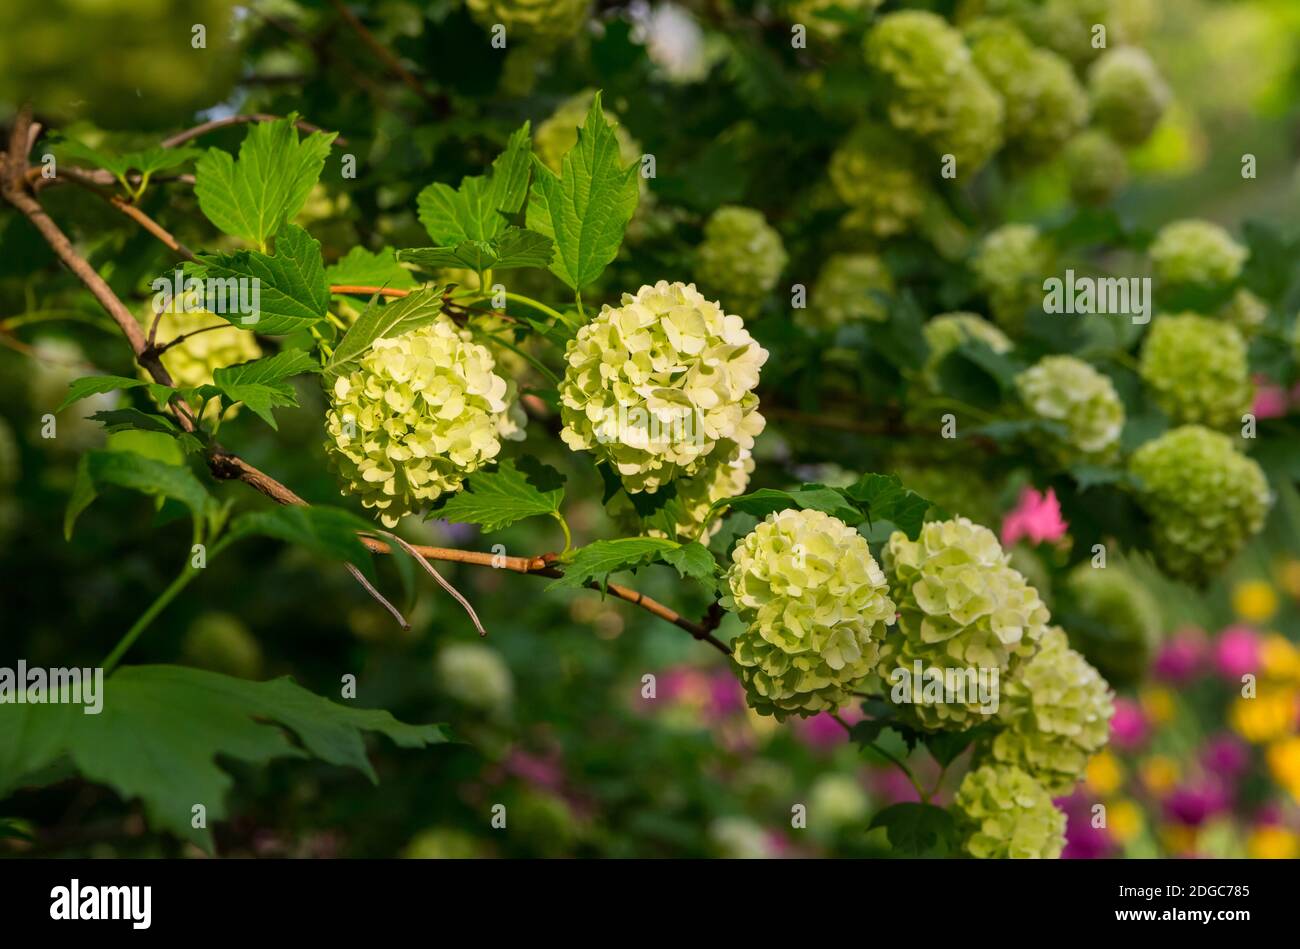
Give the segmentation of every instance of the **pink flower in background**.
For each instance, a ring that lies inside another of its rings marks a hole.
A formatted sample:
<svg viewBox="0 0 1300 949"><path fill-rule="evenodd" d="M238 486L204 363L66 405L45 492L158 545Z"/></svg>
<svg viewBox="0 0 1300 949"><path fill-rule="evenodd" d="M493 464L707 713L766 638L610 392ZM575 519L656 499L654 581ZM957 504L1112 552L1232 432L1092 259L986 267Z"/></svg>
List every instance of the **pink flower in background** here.
<svg viewBox="0 0 1300 949"><path fill-rule="evenodd" d="M1259 673L1260 641L1258 634L1251 628L1243 625L1235 625L1222 630L1213 644L1213 657L1216 670L1226 679L1237 681L1246 673Z"/></svg>
<svg viewBox="0 0 1300 949"><path fill-rule="evenodd" d="M1266 376L1255 375L1256 391L1252 412L1258 419L1280 418L1286 415L1288 410L1288 394L1284 388L1271 382Z"/></svg>
<svg viewBox="0 0 1300 949"><path fill-rule="evenodd" d="M1220 781L1207 779L1197 783L1184 785L1177 788L1166 798L1163 804L1167 816L1170 820L1190 826L1198 826L1213 817L1231 808L1231 798Z"/></svg>
<svg viewBox="0 0 1300 949"><path fill-rule="evenodd" d="M1069 525L1063 520L1058 500L1053 489L1049 488L1045 495L1035 489L1027 487L1022 490L1016 507L1005 516L1002 526L1001 537L1003 546L1011 546L1023 537L1035 544L1058 541L1067 533Z"/></svg>
<svg viewBox="0 0 1300 949"><path fill-rule="evenodd" d="M1118 697L1114 701L1114 712L1110 722L1111 740L1121 750L1133 750L1139 748L1148 738L1148 723L1138 703L1128 698Z"/></svg>
<svg viewBox="0 0 1300 949"><path fill-rule="evenodd" d="M1205 660L1207 647L1204 634L1200 629L1186 628L1171 635L1161 647L1152 664L1152 670L1157 677L1171 682L1180 683L1195 677L1200 671Z"/></svg>
<svg viewBox="0 0 1300 949"><path fill-rule="evenodd" d="M1209 772L1228 780L1234 780L1246 771L1250 763L1250 752L1248 746L1241 739L1230 733L1225 732L1209 738L1202 748L1200 757L1203 767Z"/></svg>
<svg viewBox="0 0 1300 949"><path fill-rule="evenodd" d="M870 772L869 781L873 794L889 804L909 802L914 803L921 801L916 788L902 772L895 767L890 766L882 769L875 769Z"/></svg>
<svg viewBox="0 0 1300 949"><path fill-rule="evenodd" d="M1063 859L1099 859L1112 855L1115 845L1107 829L1093 826L1092 801L1077 791L1069 797L1056 799L1054 804L1067 815L1067 824L1065 833L1066 843L1061 855Z"/></svg>
<svg viewBox="0 0 1300 949"><path fill-rule="evenodd" d="M797 720L796 734L804 744L817 749L826 749L848 741L849 735L840 724L826 711L811 717ZM850 726L866 717L855 707L846 707L838 713Z"/></svg>
<svg viewBox="0 0 1300 949"><path fill-rule="evenodd" d="M564 782L564 775L558 751L542 755L536 755L513 747L503 762L503 769L509 774L537 787L553 791L560 791Z"/></svg>

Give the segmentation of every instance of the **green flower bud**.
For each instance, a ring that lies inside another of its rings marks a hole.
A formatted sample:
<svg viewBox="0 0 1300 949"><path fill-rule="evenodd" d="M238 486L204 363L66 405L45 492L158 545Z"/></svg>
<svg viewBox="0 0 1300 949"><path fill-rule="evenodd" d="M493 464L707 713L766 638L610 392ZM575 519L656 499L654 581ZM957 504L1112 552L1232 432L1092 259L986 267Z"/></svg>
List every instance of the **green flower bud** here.
<svg viewBox="0 0 1300 949"><path fill-rule="evenodd" d="M984 765L967 773L958 788L953 806L964 851L977 858L1058 858L1064 846L1065 814L1055 807L1047 790L1020 768L1002 765Z"/></svg>
<svg viewBox="0 0 1300 949"><path fill-rule="evenodd" d="M1013 335L1022 328L1026 311L1030 309L1041 309L1043 300L1043 279L1055 269L1055 254L1052 247L1034 226L1023 224L1007 224L989 233L978 248L971 263L979 285L987 296L994 317L1001 326Z"/></svg>
<svg viewBox="0 0 1300 949"><path fill-rule="evenodd" d="M485 29L490 30L497 24L504 25L508 37L527 40L546 45L557 45L576 35L584 23L590 0L466 0L471 17Z"/></svg>
<svg viewBox="0 0 1300 949"><path fill-rule="evenodd" d="M464 642L447 644L436 656L434 668L436 684L445 693L460 703L486 712L499 713L507 711L513 699L514 690L513 677L508 666L494 649L477 642Z"/></svg>
<svg viewBox="0 0 1300 949"><path fill-rule="evenodd" d="M812 827L833 831L838 828L858 824L865 820L869 806L869 799L860 781L848 775L833 773L827 773L819 777L813 785L809 794L808 810Z"/></svg>
<svg viewBox="0 0 1300 949"><path fill-rule="evenodd" d="M698 540L704 543L721 529L723 509L712 511L712 505L718 501L744 494L755 466L751 453L729 443L721 442L694 476L676 479L676 495L672 503L677 514L671 536L662 528L650 527L643 531L644 535L687 542ZM607 511L625 533L634 534L642 530L642 525L632 504L621 491L607 504Z"/></svg>
<svg viewBox="0 0 1300 949"><path fill-rule="evenodd" d="M1052 796L1067 795L1082 775L1089 758L1107 744L1113 707L1111 691L1105 679L1077 652L1070 648L1064 631L1054 626L1044 634L1039 650L1003 687L999 721L1003 728L992 741L991 754L1000 763L1016 766L1039 781Z"/></svg>
<svg viewBox="0 0 1300 949"><path fill-rule="evenodd" d="M461 487L464 477L491 462L499 454L501 438L522 439L524 418L517 405L512 405L513 386L494 372L492 354L443 315L434 322L402 335L377 340L356 369L335 378L326 423L329 459L346 485L344 493L355 493L366 507L375 509L384 526L394 527L400 518Z"/></svg>
<svg viewBox="0 0 1300 949"><path fill-rule="evenodd" d="M1095 569L1090 563L1082 563L1067 576L1067 586L1081 619L1071 627L1071 634L1083 653L1117 687L1133 684L1140 680L1158 644L1162 630L1162 617L1158 603L1131 573L1114 564Z"/></svg>
<svg viewBox="0 0 1300 949"><path fill-rule="evenodd" d="M457 828L439 827L422 831L415 836L402 851L402 857L409 859L475 859L484 856L483 849L477 840L471 835Z"/></svg>
<svg viewBox="0 0 1300 949"><path fill-rule="evenodd" d="M917 172L918 159L913 149L892 130L875 124L860 126L840 144L831 157L828 168L829 178L838 196L852 209L845 222L847 226L882 238L905 232L923 213L927 198L926 184Z"/></svg>
<svg viewBox="0 0 1300 949"><path fill-rule="evenodd" d="M222 612L207 612L196 618L189 628L183 641L182 656L187 663L198 667L234 677L255 680L262 678L263 656L260 644L238 617Z"/></svg>
<svg viewBox="0 0 1300 949"><path fill-rule="evenodd" d="M974 63L1005 101L1005 135L1015 154L1031 161L1051 156L1085 123L1088 112L1088 100L1069 63L1053 52L1034 47L1021 31L1007 20L979 19L969 27L966 33Z"/></svg>
<svg viewBox="0 0 1300 949"><path fill-rule="evenodd" d="M156 337L159 343L165 343L181 335L203 330L164 352L159 359L177 387L190 387L212 384L214 370L261 358L262 351L252 332L238 327L217 315L206 311L179 312L171 308L160 315ZM211 423L221 412L219 401L211 400L204 408L204 419ZM233 408L226 412L226 418L232 417L238 410ZM141 378L152 379L141 369ZM153 319L151 313L145 325Z"/></svg>
<svg viewBox="0 0 1300 949"><path fill-rule="evenodd" d="M885 634L877 669L887 695L900 676L911 676L918 661L927 676L931 670L964 674L966 670L995 670L1003 678L1016 663L1032 654L1049 621L1049 612L1036 591L1011 565L993 532L962 517L924 524L916 542L898 530L891 535L883 557L890 593L899 610L897 624ZM925 729L962 730L989 718L993 713L972 689L967 689L964 701L931 702L913 690L908 703L899 707Z"/></svg>
<svg viewBox="0 0 1300 949"><path fill-rule="evenodd" d="M1250 338L1266 321L1270 311L1269 304L1246 288L1242 287L1237 290L1231 299L1220 310L1219 317L1238 328L1244 337Z"/></svg>
<svg viewBox="0 0 1300 949"><path fill-rule="evenodd" d="M746 629L733 642L733 652L750 705L761 714L774 715L781 720L793 714L805 717L849 703L853 689L871 674L881 636L896 612L883 575L863 535L822 511L788 509L769 516L735 546L722 605L745 621Z"/></svg>
<svg viewBox="0 0 1300 949"><path fill-rule="evenodd" d="M1210 222L1197 219L1186 219L1167 224L1158 233L1149 251L1158 279L1167 284L1217 285L1234 282L1240 275L1244 264L1249 255L1248 249L1239 244L1222 228Z"/></svg>
<svg viewBox="0 0 1300 949"><path fill-rule="evenodd" d="M860 321L883 322L888 318L887 306L875 294L893 295L894 287L892 276L880 258L870 254L838 254L830 257L823 265L806 309L796 311L795 317L797 322L815 329L833 329L846 324Z"/></svg>
<svg viewBox="0 0 1300 949"><path fill-rule="evenodd" d="M1186 425L1167 432L1141 446L1130 459L1129 469L1142 483L1141 502L1152 518L1156 552L1165 571L1178 578L1199 582L1230 561L1263 526L1271 500L1267 479L1258 463L1237 451L1231 438L1198 425Z"/></svg>
<svg viewBox="0 0 1300 949"><path fill-rule="evenodd" d="M959 175L973 174L1002 146L1003 100L976 67L959 33L938 15L924 11L906 10L882 16L866 37L865 52L868 64L886 80L889 90L887 98L890 123L896 128L922 138L938 155L951 154L956 158Z"/></svg>
<svg viewBox="0 0 1300 949"><path fill-rule="evenodd" d="M853 13L865 17L870 14L882 4L885 0L786 0L786 18L792 23L802 24L807 27L809 33L823 41L834 41L845 33L846 23L833 17L845 13Z"/></svg>
<svg viewBox="0 0 1300 949"><path fill-rule="evenodd" d="M1127 160L1123 151L1104 131L1089 129L1077 135L1066 144L1062 155L1073 200L1080 205L1096 206L1108 204L1128 181L1129 173Z"/></svg>
<svg viewBox="0 0 1300 949"><path fill-rule="evenodd" d="M762 214L756 210L733 206L723 206L713 213L704 226L704 239L696 251L695 274L702 291L719 296L727 308L753 317L777 281L788 260L780 235L767 224Z"/></svg>
<svg viewBox="0 0 1300 949"><path fill-rule="evenodd" d="M729 315L690 285L662 281L622 297L622 307L605 306L567 345L565 375L560 388L562 439L572 450L590 450L615 469L629 492L650 491L679 477L696 475L722 441L748 452L765 425L754 390L768 354L749 334L741 317Z"/></svg>
<svg viewBox="0 0 1300 949"><path fill-rule="evenodd" d="M1250 411L1253 400L1253 384L1250 378L1246 343L1235 326L1210 318L1189 313L1175 316L1159 316L1152 324L1142 349L1139 372L1160 407L1176 423L1194 423L1222 429L1240 424L1242 415Z"/></svg>
<svg viewBox="0 0 1300 949"><path fill-rule="evenodd" d="M976 341L984 343L995 353L1002 354L1012 351L1013 342L996 326L977 314L965 311L937 315L923 325L923 332L929 351L926 370L933 370L952 352L964 343Z"/></svg>
<svg viewBox="0 0 1300 949"><path fill-rule="evenodd" d="M1016 377L1016 386L1021 400L1033 417L1063 424L1069 433L1065 440L1051 439L1047 449L1063 466L1079 461L1105 464L1118 456L1119 442L1125 419L1124 407L1110 378L1076 356L1046 356Z"/></svg>
<svg viewBox="0 0 1300 949"><path fill-rule="evenodd" d="M1170 92L1152 60L1145 51L1135 47L1119 47L1108 50L1089 68L1088 81L1094 120L1122 145L1137 145L1146 140L1155 128L1169 103Z"/></svg>

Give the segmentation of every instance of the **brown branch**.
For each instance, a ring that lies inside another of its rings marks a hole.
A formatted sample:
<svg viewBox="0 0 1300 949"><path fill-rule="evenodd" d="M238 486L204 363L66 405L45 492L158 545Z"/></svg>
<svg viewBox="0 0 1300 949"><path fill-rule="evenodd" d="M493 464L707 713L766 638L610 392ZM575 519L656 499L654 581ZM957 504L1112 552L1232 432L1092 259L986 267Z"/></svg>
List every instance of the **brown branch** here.
<svg viewBox="0 0 1300 949"><path fill-rule="evenodd" d="M434 109L439 116L444 116L450 113L450 104L444 95L436 95L427 90L417 77L408 70L394 53L381 43L356 15L351 12L341 0L331 0L331 5L358 37L385 66L388 70Z"/></svg>
<svg viewBox="0 0 1300 949"><path fill-rule="evenodd" d="M404 297L409 295L411 291L405 289L371 286L349 285L333 285L329 288L331 294L350 295L363 295L372 296L376 294L391 297Z"/></svg>
<svg viewBox="0 0 1300 949"><path fill-rule="evenodd" d="M265 113L255 113L251 114L231 116L206 122L165 139L159 144L164 148L174 148L214 130L240 124L277 121L283 117ZM299 130L310 133L326 131L317 126L299 119L293 123ZM347 140L339 136L334 139L334 144L347 146Z"/></svg>

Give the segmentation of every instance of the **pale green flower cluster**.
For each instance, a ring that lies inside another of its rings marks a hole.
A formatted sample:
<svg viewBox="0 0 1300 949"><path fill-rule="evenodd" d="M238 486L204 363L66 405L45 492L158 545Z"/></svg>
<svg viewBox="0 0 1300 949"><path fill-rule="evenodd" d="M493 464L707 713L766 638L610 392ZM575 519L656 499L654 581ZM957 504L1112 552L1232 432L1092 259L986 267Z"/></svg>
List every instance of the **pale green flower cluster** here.
<svg viewBox="0 0 1300 949"><path fill-rule="evenodd" d="M1010 154L1029 161L1050 157L1084 124L1088 116L1088 99L1069 62L1049 50L1035 47L1010 21L997 19L978 19L967 28L966 35L975 64L1002 97L1005 104L1005 132Z"/></svg>
<svg viewBox="0 0 1300 949"><path fill-rule="evenodd" d="M1034 588L1012 566L993 532L963 517L924 524L916 542L898 530L890 536L883 558L890 593L899 610L897 624L886 633L876 668L888 695L897 670L910 676L918 660L923 670L997 670L1002 678L1020 661L1032 654L1050 619L1049 611ZM971 688L963 701L928 702L913 690L910 703L900 708L925 728L960 730L988 719L992 714Z"/></svg>
<svg viewBox="0 0 1300 949"><path fill-rule="evenodd" d="M68 395L68 387L76 380L86 375L96 375L96 370L87 366L85 353L77 343L69 339L42 336L32 344L32 359L29 364L28 391L31 404L40 414L53 413ZM90 417L100 412L111 410L118 406L119 392L105 392L94 394L71 405L58 414L56 437L44 443L54 450L78 451L93 447L103 442L106 433L101 423Z"/></svg>
<svg viewBox="0 0 1300 949"><path fill-rule="evenodd" d="M1170 101L1170 92L1153 61L1145 51L1136 47L1117 47L1108 50L1091 65L1088 75L1088 85L1094 122L1122 145L1139 145L1148 138L1158 123Z"/></svg>
<svg viewBox="0 0 1300 949"><path fill-rule="evenodd" d="M937 155L954 155L959 177L975 173L1001 146L1004 105L1001 97L977 68L959 32L937 15L926 11L906 10L882 16L865 38L866 62L888 82L888 116L893 127L923 139Z"/></svg>
<svg viewBox="0 0 1300 949"><path fill-rule="evenodd" d="M177 387L194 387L213 383L214 370L261 358L262 351L252 332L239 328L217 315L206 311L177 311L173 309L162 312L158 322L156 337L159 343L165 343L181 335L203 330L164 352L159 359ZM204 408L204 418L211 422L220 412L220 403L213 399ZM232 418L237 409L231 409L225 415ZM149 378L141 369L142 377Z"/></svg>
<svg viewBox="0 0 1300 949"><path fill-rule="evenodd" d="M663 537L684 542L699 540L704 543L720 530L723 508L710 514L713 503L744 494L755 466L751 453L732 443L720 442L718 448L709 456L696 474L675 480L676 503L681 507L670 538L661 528L652 527L644 531L645 536ZM619 493L607 504L607 511L626 533L638 533L641 527L635 508L623 494Z"/></svg>
<svg viewBox="0 0 1300 949"><path fill-rule="evenodd" d="M1157 404L1176 423L1193 423L1221 429L1241 424L1242 416L1250 410L1253 399L1253 384L1250 378L1246 343L1236 326L1218 320L1190 313L1156 317L1142 348L1139 369L1141 377L1152 393Z"/></svg>
<svg viewBox="0 0 1300 949"><path fill-rule="evenodd" d="M538 124L533 133L533 146L536 155L545 165L558 174L562 171L562 158L577 143L578 131L585 121L594 99L594 91L589 90L579 93L562 102L549 117ZM624 166L640 162L643 154L642 146L621 124L617 124L617 117L607 110L603 113L607 121L614 123L614 133L618 146L620 160ZM647 180L638 176L638 180L644 192Z"/></svg>
<svg viewBox="0 0 1300 949"><path fill-rule="evenodd" d="M499 453L501 438L522 439L523 413L512 403L513 387L494 372L494 361L488 349L475 343L449 319L441 315L435 322L400 336L377 340L356 369L335 378L326 420L328 457L345 483L345 491L358 495L386 527L395 526L400 518L461 487L464 477L491 462Z"/></svg>
<svg viewBox="0 0 1300 949"><path fill-rule="evenodd" d="M838 254L832 256L824 263L805 309L796 311L796 320L813 328L830 329L859 321L882 322L888 318L887 306L876 294L892 295L894 291L893 278L882 259L872 254Z"/></svg>
<svg viewBox="0 0 1300 949"><path fill-rule="evenodd" d="M993 316L1002 327L1014 335L1023 326L1026 310L1043 305L1043 279L1055 269L1055 254L1050 244L1034 226L1025 224L1007 224L987 234L977 250L971 264L979 285L987 296Z"/></svg>
<svg viewBox="0 0 1300 949"><path fill-rule="evenodd" d="M963 311L937 315L923 325L923 333L929 352L927 367L934 368L948 355L964 343L975 341L982 342L995 353L1004 354L1011 351L1014 343L998 327L977 314Z"/></svg>
<svg viewBox="0 0 1300 949"><path fill-rule="evenodd" d="M1149 592L1129 571L1113 563L1101 568L1085 561L1067 575L1066 584L1080 613L1091 622L1073 625L1070 632L1108 680L1117 685L1138 682L1158 644L1162 629L1162 615L1158 604Z"/></svg>
<svg viewBox="0 0 1300 949"><path fill-rule="evenodd" d="M447 644L436 656L434 669L436 682L441 691L467 706L487 712L499 713L507 711L513 699L514 683L510 670L496 650L476 641Z"/></svg>
<svg viewBox="0 0 1300 949"><path fill-rule="evenodd" d="M604 306L600 314L582 327L566 347L566 371L560 387L562 439L572 450L590 450L615 469L629 492L654 491L671 480L697 474L718 446L734 445L748 453L764 425L754 390L768 354L749 334L741 317L728 314L688 284L660 282L623 296L621 307Z"/></svg>
<svg viewBox="0 0 1300 949"><path fill-rule="evenodd" d="M704 226L704 240L696 250L695 275L702 290L720 297L724 306L752 317L756 316L759 306L776 284L788 259L781 237L757 210L735 206L722 206L713 213Z"/></svg>
<svg viewBox="0 0 1300 949"><path fill-rule="evenodd" d="M1269 314L1269 305L1250 290L1243 287L1237 289L1233 296L1220 310L1219 316L1238 328L1244 337L1250 337L1265 323Z"/></svg>
<svg viewBox="0 0 1300 949"><path fill-rule="evenodd" d="M1098 463L1113 461L1118 454L1120 436L1125 422L1124 406L1110 378L1082 360L1068 354L1045 357L1016 377L1016 387L1023 404L1035 418L1063 424L1069 434L1062 440L1052 439L1048 450L1063 464L1084 461Z"/></svg>
<svg viewBox="0 0 1300 949"><path fill-rule="evenodd" d="M1107 28L1107 45L1138 41L1151 18L1150 0L985 0L981 5L987 15L1007 16L1029 35L1034 42L1054 50L1076 66L1086 65L1104 51L1093 46L1094 25L1102 24Z"/></svg>
<svg viewBox="0 0 1300 949"><path fill-rule="evenodd" d="M891 129L875 124L865 124L854 130L833 152L828 167L830 181L840 199L852 209L845 219L845 226L882 238L905 232L923 213L927 199L926 185L917 171L918 159L912 148Z"/></svg>
<svg viewBox="0 0 1300 949"><path fill-rule="evenodd" d="M1157 277L1163 282L1171 284L1210 285L1230 283L1238 278L1249 255L1248 249L1236 242L1226 230L1211 222L1198 219L1186 219L1167 224L1158 232L1149 252Z"/></svg>
<svg viewBox="0 0 1300 949"><path fill-rule="evenodd" d="M857 13L864 16L871 13L882 4L885 0L788 0L786 17L793 23L803 24L813 36L826 41L832 41L839 38L845 31L845 24L829 15L825 17L819 15L823 13L834 14L841 12Z"/></svg>
<svg viewBox="0 0 1300 949"><path fill-rule="evenodd" d="M808 716L849 703L853 689L871 674L885 627L894 621L895 606L888 593L885 576L876 562L864 537L841 521L821 511L787 509L770 515L735 546L722 605L739 616L747 627L733 642L733 652L750 704L757 712L783 720L790 715Z"/></svg>
<svg viewBox="0 0 1300 949"><path fill-rule="evenodd" d="M574 36L581 29L591 0L466 0L467 6L475 21L489 31L498 23L505 27L508 40L518 38L549 45L558 44Z"/></svg>
<svg viewBox="0 0 1300 949"><path fill-rule="evenodd" d="M1106 745L1114 699L1105 679L1077 652L1070 648L1066 633L1057 626L1044 633L1039 649L1002 688L999 722L1001 729L992 741L991 752L996 761L1015 766L1038 780L1053 797L1068 794L1082 775L1089 758Z"/></svg>
<svg viewBox="0 0 1300 949"><path fill-rule="evenodd" d="M1267 479L1257 462L1237 451L1230 437L1197 425L1187 425L1173 429L1142 445L1130 459L1129 471L1141 481L1141 502L1152 518L1156 551L1163 568L1174 577L1195 581L1203 579L1231 560L1262 527L1271 501Z"/></svg>
<svg viewBox="0 0 1300 949"><path fill-rule="evenodd" d="M1052 859L1059 857L1064 846L1065 814L1056 808L1047 790L1032 777L1014 766L987 764L967 772L954 798L954 808L963 850L975 858Z"/></svg>
<svg viewBox="0 0 1300 949"><path fill-rule="evenodd" d="M1121 147L1105 132L1097 129L1088 129L1075 136L1065 146L1062 157L1073 200L1080 205L1096 206L1108 204L1128 181L1129 172L1127 159Z"/></svg>

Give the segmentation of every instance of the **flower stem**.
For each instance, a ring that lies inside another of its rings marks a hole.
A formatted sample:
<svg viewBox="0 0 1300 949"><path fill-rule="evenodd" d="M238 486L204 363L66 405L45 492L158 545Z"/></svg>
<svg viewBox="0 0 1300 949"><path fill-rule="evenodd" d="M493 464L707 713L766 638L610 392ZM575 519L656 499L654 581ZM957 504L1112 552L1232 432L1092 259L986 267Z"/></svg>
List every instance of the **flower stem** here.
<svg viewBox="0 0 1300 949"><path fill-rule="evenodd" d="M106 676L111 674L125 654L139 637L162 611L199 573L199 569L192 567L188 559L181 572L171 584L156 598L100 664Z"/></svg>
<svg viewBox="0 0 1300 949"><path fill-rule="evenodd" d="M524 295L511 292L506 292L504 295L507 300L513 301L537 310L563 323L563 317L558 311L542 303Z"/></svg>

